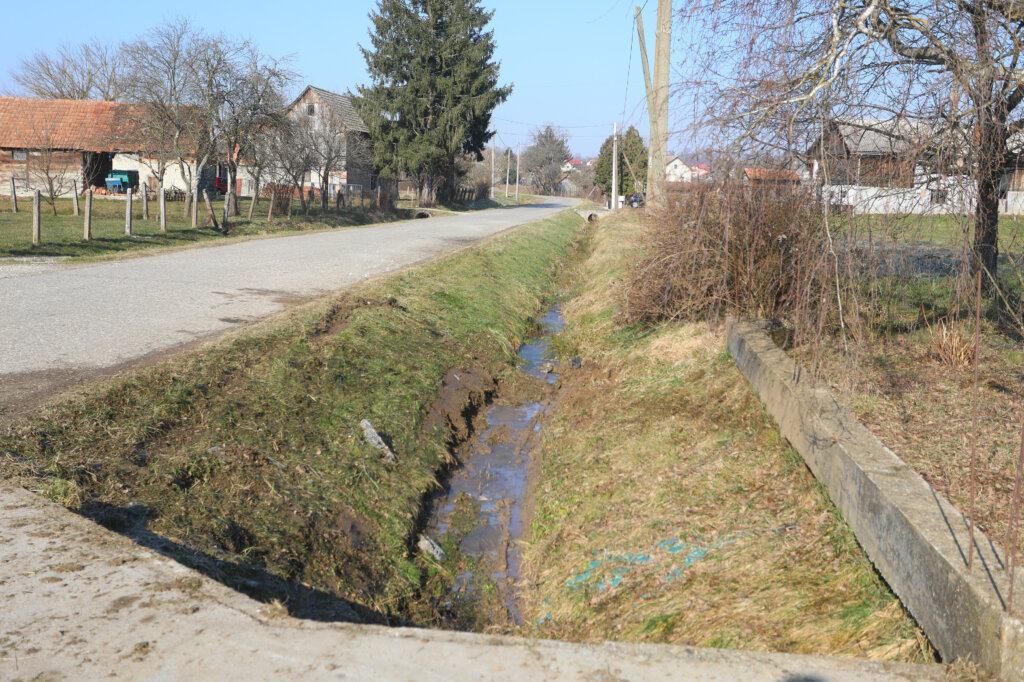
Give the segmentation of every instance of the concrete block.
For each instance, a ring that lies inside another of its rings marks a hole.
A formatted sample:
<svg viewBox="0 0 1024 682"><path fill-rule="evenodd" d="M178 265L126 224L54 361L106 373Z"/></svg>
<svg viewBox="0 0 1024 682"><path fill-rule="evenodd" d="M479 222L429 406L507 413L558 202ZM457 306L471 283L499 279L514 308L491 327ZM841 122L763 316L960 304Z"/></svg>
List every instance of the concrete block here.
<svg viewBox="0 0 1024 682"><path fill-rule="evenodd" d="M733 358L779 425L781 434L792 444L824 487L878 570L920 625L945 661L967 658L1007 680L1024 680L1024 622L1004 611L1009 584L1004 551L976 529L976 554L974 571L967 571L968 519L885 446L827 391L815 387L812 377L774 344L758 321L729 320L726 341ZM1018 576L1014 594L1024 596L1024 577Z"/></svg>

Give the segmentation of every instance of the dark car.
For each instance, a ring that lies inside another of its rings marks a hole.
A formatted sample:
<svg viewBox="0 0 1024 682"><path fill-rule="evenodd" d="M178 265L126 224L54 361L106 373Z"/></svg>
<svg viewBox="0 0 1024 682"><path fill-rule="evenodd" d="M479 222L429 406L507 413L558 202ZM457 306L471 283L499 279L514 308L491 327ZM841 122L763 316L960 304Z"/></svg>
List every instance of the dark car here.
<svg viewBox="0 0 1024 682"><path fill-rule="evenodd" d="M627 197L626 202L627 205L633 208L639 208L643 206L645 202L645 198L643 194L639 193L635 193Z"/></svg>

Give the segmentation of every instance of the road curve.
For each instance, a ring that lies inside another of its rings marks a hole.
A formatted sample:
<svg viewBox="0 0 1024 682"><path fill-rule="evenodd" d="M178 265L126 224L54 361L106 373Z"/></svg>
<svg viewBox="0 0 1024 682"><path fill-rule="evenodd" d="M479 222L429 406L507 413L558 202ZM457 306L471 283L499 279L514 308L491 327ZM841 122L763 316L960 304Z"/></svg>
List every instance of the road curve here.
<svg viewBox="0 0 1024 682"><path fill-rule="evenodd" d="M0 267L0 398L12 399L12 393L38 391L45 375L115 367L229 330L239 324L272 315L299 297L317 296L442 254L518 225L545 218L578 204L577 200L549 198L545 203L353 229L250 241L85 265L32 267L18 264Z"/></svg>

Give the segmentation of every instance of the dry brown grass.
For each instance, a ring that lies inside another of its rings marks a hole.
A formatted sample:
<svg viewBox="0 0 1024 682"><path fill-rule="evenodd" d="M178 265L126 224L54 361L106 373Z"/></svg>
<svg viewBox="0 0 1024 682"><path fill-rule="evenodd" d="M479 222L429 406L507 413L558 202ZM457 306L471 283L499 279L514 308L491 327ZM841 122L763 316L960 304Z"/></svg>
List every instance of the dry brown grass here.
<svg viewBox="0 0 1024 682"><path fill-rule="evenodd" d="M933 325L928 321L929 347L932 353L944 364L954 368L962 369L972 366L975 352L975 346L976 332L968 330L967 326L963 323L947 319L940 319Z"/></svg>
<svg viewBox="0 0 1024 682"><path fill-rule="evenodd" d="M624 217L600 225L581 294L565 306L569 344L583 352L584 370L568 376L563 400L545 431L542 472L524 582L528 634L587 641L610 639L808 653L834 654L904 661L929 661L933 655L923 635L880 579L801 461L783 441L724 349L720 333L703 324L625 327L616 322L616 308L624 292L621 274L635 248L640 226Z"/></svg>

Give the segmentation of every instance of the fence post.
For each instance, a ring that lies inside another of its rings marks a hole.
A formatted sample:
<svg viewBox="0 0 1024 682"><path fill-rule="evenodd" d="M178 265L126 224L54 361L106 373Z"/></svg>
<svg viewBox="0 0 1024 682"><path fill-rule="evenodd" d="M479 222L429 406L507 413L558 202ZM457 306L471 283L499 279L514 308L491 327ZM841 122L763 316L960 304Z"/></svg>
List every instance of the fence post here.
<svg viewBox="0 0 1024 682"><path fill-rule="evenodd" d="M132 211L133 191L130 187L127 189L126 200L125 229L125 236L132 236L132 218L133 220Z"/></svg>
<svg viewBox="0 0 1024 682"><path fill-rule="evenodd" d="M148 221L150 218L148 202L148 188L142 186L141 190L142 192L141 196L142 202L142 216L144 220Z"/></svg>
<svg viewBox="0 0 1024 682"><path fill-rule="evenodd" d="M41 229L40 206L41 199L39 190L35 190L33 197L33 211L32 234L32 242L35 247L41 245Z"/></svg>
<svg viewBox="0 0 1024 682"><path fill-rule="evenodd" d="M79 217L80 213L79 198L77 186L77 180L73 180L73 201L74 215Z"/></svg>
<svg viewBox="0 0 1024 682"><path fill-rule="evenodd" d="M93 191L91 188L86 191L86 199L84 223L83 238L87 241L91 239L91 219L93 195Z"/></svg>
<svg viewBox="0 0 1024 682"><path fill-rule="evenodd" d="M203 188L202 193L204 203L208 213L208 221L211 221L215 229L221 229L218 223L215 212L210 201L208 191Z"/></svg>
<svg viewBox="0 0 1024 682"><path fill-rule="evenodd" d="M162 185L159 190L159 203L160 225L160 229L161 233L167 233L167 226L166 203L165 190Z"/></svg>
<svg viewBox="0 0 1024 682"><path fill-rule="evenodd" d="M12 213L18 213L16 190L14 178L12 177L10 180L10 190L12 209Z"/></svg>

